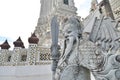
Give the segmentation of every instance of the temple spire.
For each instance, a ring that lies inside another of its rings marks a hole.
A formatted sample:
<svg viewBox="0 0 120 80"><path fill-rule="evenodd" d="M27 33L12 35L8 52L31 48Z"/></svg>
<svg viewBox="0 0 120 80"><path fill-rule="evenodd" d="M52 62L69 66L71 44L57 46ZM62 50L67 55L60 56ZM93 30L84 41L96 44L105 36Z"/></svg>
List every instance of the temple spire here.
<svg viewBox="0 0 120 80"><path fill-rule="evenodd" d="M54 2L53 1L55 0L42 0L40 1L41 5L40 17L45 17L51 13L53 9L53 6Z"/></svg>
<svg viewBox="0 0 120 80"><path fill-rule="evenodd" d="M112 17L110 18L114 20L114 17L111 7L109 0L102 0L99 4L100 7L104 6L106 15L108 17Z"/></svg>
<svg viewBox="0 0 120 80"><path fill-rule="evenodd" d="M69 11L67 12L74 14L75 14L77 9L75 8L74 4L74 0L42 0L40 1L41 5L40 16L42 18L50 16L52 13L56 13L56 12L61 14L61 11L63 13L65 9L65 12ZM73 8L67 7L65 6L70 6ZM64 9L64 7L65 7L65 8ZM66 9L67 9L67 10L66 11Z"/></svg>
<svg viewBox="0 0 120 80"><path fill-rule="evenodd" d="M91 3L91 7L90 12L95 11L97 7L98 3L98 1L96 0L92 0Z"/></svg>
<svg viewBox="0 0 120 80"><path fill-rule="evenodd" d="M35 31L35 33L39 40L38 45L39 46L47 46L47 47L51 45L50 43L51 39L50 32L51 34L50 30L50 26L52 17L55 15L57 15L58 18L57 19L59 20L59 24L61 25L63 20L66 18L70 17L71 16L76 16L77 14L77 8L75 7L74 0L41 0L40 3L41 3L40 12L40 16L39 16L37 25ZM59 27L60 31L62 31L62 26ZM62 36L62 32L60 35Z"/></svg>
<svg viewBox="0 0 120 80"><path fill-rule="evenodd" d="M114 20L114 18L113 14L109 0L103 0L104 5L106 13L106 15L110 17Z"/></svg>

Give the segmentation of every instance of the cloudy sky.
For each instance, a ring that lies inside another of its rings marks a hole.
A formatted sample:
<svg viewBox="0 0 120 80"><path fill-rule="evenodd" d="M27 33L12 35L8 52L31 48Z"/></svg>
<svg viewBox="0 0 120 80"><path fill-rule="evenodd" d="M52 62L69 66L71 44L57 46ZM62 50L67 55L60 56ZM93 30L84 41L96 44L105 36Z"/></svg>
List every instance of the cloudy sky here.
<svg viewBox="0 0 120 80"><path fill-rule="evenodd" d="M24 43L25 43L25 47L29 46L28 45L28 37L30 37L31 33L32 32L34 31L37 24L37 21L39 17L40 9L40 0L0 0L0 44L4 42L4 40L8 39L9 42L11 46L13 46L13 42L20 36ZM91 1L92 0L75 0L75 5L78 9L78 15L79 15L84 18L84 17L88 15L90 7Z"/></svg>

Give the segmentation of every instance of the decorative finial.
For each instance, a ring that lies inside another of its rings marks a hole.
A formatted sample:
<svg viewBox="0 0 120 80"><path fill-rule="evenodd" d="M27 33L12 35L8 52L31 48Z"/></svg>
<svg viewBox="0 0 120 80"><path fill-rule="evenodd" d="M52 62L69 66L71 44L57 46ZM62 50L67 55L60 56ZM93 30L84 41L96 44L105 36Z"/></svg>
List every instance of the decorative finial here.
<svg viewBox="0 0 120 80"><path fill-rule="evenodd" d="M97 0L92 0L91 4L91 8L90 11L95 11L97 8L98 3Z"/></svg>
<svg viewBox="0 0 120 80"><path fill-rule="evenodd" d="M37 37L35 34L35 31L32 35L31 33L31 37L28 38L28 41L29 43L38 44L39 39Z"/></svg>
<svg viewBox="0 0 120 80"><path fill-rule="evenodd" d="M13 41L14 47L19 47L24 48L24 45L20 37L14 42Z"/></svg>
<svg viewBox="0 0 120 80"><path fill-rule="evenodd" d="M10 47L10 46L7 40L6 39L4 43L0 45L1 49L9 49Z"/></svg>

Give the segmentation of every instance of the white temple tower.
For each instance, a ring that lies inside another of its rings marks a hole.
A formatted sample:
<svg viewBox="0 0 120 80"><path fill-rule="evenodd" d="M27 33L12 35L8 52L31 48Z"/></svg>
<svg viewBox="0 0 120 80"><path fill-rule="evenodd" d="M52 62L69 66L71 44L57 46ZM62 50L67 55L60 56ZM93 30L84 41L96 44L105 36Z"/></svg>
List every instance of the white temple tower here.
<svg viewBox="0 0 120 80"><path fill-rule="evenodd" d="M58 20L60 23L61 26L61 21L63 21L63 19L64 19L71 16L76 16L77 12L76 14L77 9L74 5L74 0L42 0L40 1L41 5L40 16L39 15L38 23L36 27L35 32L36 34L39 39L38 47L39 46L49 47L48 48L51 46L50 38L51 40L50 32L50 28L51 18L55 15L59 16L58 17ZM60 32L62 29L62 27L60 27Z"/></svg>
<svg viewBox="0 0 120 80"><path fill-rule="evenodd" d="M91 5L90 12L91 12L96 10L98 5L98 1L97 0L93 0L91 1Z"/></svg>

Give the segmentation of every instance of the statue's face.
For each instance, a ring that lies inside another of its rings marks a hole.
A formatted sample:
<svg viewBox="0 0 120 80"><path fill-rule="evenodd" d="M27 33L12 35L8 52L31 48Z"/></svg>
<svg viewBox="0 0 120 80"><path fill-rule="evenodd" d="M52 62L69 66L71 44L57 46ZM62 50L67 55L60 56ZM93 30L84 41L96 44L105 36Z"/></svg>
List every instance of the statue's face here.
<svg viewBox="0 0 120 80"><path fill-rule="evenodd" d="M78 30L76 30L75 25L71 24L66 24L64 27L63 34L66 38L72 35L73 37L74 33Z"/></svg>

